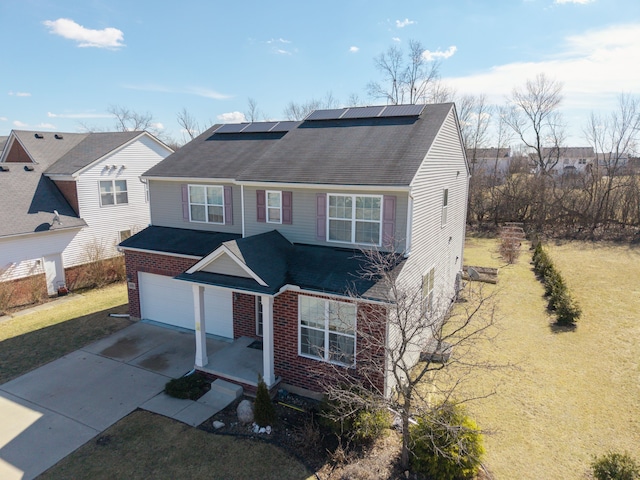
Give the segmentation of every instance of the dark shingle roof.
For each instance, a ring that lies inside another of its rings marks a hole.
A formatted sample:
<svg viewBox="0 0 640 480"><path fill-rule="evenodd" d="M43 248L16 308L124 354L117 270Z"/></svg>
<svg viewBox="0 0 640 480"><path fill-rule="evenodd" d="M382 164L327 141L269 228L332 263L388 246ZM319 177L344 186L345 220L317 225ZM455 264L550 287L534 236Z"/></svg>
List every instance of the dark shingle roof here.
<svg viewBox="0 0 640 480"><path fill-rule="evenodd" d="M144 133L140 131L133 131L131 132L97 132L89 134L73 148L60 157L53 165L46 170L45 174L52 174L71 175L85 167L133 139ZM63 134L64 137L70 134Z"/></svg>
<svg viewBox="0 0 640 480"><path fill-rule="evenodd" d="M150 226L125 240L120 245L121 247L163 252L184 255L203 257L210 253L219 247L222 243L240 238L240 234L234 234L154 226Z"/></svg>
<svg viewBox="0 0 640 480"><path fill-rule="evenodd" d="M276 294L284 285L293 284L310 291L342 295L354 294L364 298L384 300L388 297L375 280L363 278L362 272L367 262L366 257L358 250L298 244L292 244L276 230L245 238L238 235L164 227L151 226L122 242L120 247L204 257L224 244L230 250L268 285L262 287L255 279L199 271L192 274L182 273L175 278L195 282L261 293Z"/></svg>
<svg viewBox="0 0 640 480"><path fill-rule="evenodd" d="M18 163L8 163L2 165L10 171L0 171L0 205L4 206L0 210L0 236L15 235L86 226L85 221L78 217L64 197L50 179L42 175L46 165ZM55 209L60 215L61 224L52 225ZM33 171L26 171L24 167L28 165Z"/></svg>
<svg viewBox="0 0 640 480"><path fill-rule="evenodd" d="M147 171L144 176L169 177L191 177L206 178L235 179L240 172L249 166L267 150L273 146L286 132L261 133L215 134L220 125L215 125L208 130Z"/></svg>
<svg viewBox="0 0 640 480"><path fill-rule="evenodd" d="M409 185L454 104L442 104L426 105L420 116L366 118L298 122L293 124L288 132L268 133L215 133L220 126L215 126L148 171L144 176L234 179L241 181L255 181L349 185Z"/></svg>

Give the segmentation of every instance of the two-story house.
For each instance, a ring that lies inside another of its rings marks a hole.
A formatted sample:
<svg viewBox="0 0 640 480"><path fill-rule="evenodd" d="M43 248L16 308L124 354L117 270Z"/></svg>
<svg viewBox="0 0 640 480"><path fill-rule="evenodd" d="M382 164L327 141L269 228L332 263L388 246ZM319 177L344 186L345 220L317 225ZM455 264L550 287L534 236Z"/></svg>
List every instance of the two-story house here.
<svg viewBox="0 0 640 480"><path fill-rule="evenodd" d="M140 175L174 151L146 132L53 133L13 130L5 140L0 156L0 198L3 208L0 212L0 282L19 282L24 278L44 274L48 293L55 294L59 285L64 285L70 270L95 259L96 249L104 259L118 254L116 245L134 232L148 226L150 220L147 185L140 181Z"/></svg>
<svg viewBox="0 0 640 480"><path fill-rule="evenodd" d="M300 122L264 122L216 125L144 174L150 191L151 226L121 243L126 259L131 316L194 330L196 345L195 364L197 370L254 386L258 378L239 378L221 371L214 352L207 352L207 336L248 344L261 339L259 372L270 388L280 382L287 387L319 391L318 378L313 373L321 364L339 364L356 372L367 342L357 331L363 315L377 319L380 338L388 338L389 297L374 280L361 276L365 260L362 249L401 253L403 260L397 269L398 280L421 290L425 302L454 298L462 261L469 173L462 145L454 104L359 107L316 111ZM388 392L389 380L382 371L376 385ZM250 348L238 361L249 356Z"/></svg>

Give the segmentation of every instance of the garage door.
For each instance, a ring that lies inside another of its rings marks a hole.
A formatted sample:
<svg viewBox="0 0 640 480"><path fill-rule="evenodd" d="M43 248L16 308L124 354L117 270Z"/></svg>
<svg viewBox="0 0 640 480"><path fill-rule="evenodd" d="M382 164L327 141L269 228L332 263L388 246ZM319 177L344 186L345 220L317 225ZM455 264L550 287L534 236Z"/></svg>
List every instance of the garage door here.
<svg viewBox="0 0 640 480"><path fill-rule="evenodd" d="M192 284L165 276L147 273L139 272L140 304L142 318L194 330L194 313ZM205 308L206 333L233 339L232 295L230 291L213 288L205 288L204 300Z"/></svg>

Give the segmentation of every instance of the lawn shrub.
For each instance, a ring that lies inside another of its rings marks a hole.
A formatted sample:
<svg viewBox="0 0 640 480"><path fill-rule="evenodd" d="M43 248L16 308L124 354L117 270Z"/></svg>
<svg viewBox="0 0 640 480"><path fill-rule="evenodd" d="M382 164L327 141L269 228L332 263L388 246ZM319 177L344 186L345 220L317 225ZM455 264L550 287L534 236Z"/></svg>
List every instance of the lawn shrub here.
<svg viewBox="0 0 640 480"><path fill-rule="evenodd" d="M568 326L574 325L581 315L581 309L574 298L569 291L563 278L560 273L555 267L551 259L543 248L540 242L536 247L533 254L534 270L539 279L543 282L545 290L545 294L548 298L548 309L555 312L557 317L557 322L559 325Z"/></svg>
<svg viewBox="0 0 640 480"><path fill-rule="evenodd" d="M254 420L259 426L264 427L272 425L276 419L276 412L267 387L261 375L259 378L254 406Z"/></svg>
<svg viewBox="0 0 640 480"><path fill-rule="evenodd" d="M387 410L374 407L363 408L356 406L352 406L336 401L329 401L322 404L320 410L320 420L322 425L328 428L339 437L353 442L356 444L367 444L380 437L392 424L391 416Z"/></svg>
<svg viewBox="0 0 640 480"><path fill-rule="evenodd" d="M594 457L593 461L591 465L593 475L596 480L636 480L640 479L640 467L636 461L627 453L622 454L615 452L610 452L599 457Z"/></svg>
<svg viewBox="0 0 640 480"><path fill-rule="evenodd" d="M485 450L483 446L483 436L479 430L477 425L466 413L462 406L446 403L434 409L432 413L417 419L417 425L410 425L411 451L411 467L414 472L439 480L464 480L474 478L478 473Z"/></svg>
<svg viewBox="0 0 640 480"><path fill-rule="evenodd" d="M206 378L201 374L196 372L196 373L175 379L170 380L165 386L165 393L175 398L196 400L207 391L209 384Z"/></svg>

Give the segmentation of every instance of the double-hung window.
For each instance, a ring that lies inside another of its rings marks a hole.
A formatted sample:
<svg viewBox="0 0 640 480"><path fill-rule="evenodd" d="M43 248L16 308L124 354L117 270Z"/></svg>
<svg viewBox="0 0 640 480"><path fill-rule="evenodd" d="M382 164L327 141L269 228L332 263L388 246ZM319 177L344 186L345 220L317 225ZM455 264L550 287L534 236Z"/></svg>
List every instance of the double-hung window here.
<svg viewBox="0 0 640 480"><path fill-rule="evenodd" d="M267 212L266 219L267 223L273 223L282 224L282 192L278 191L266 191Z"/></svg>
<svg viewBox="0 0 640 480"><path fill-rule="evenodd" d="M105 180L99 182L100 196L100 200L101 206L128 204L127 180Z"/></svg>
<svg viewBox="0 0 640 480"><path fill-rule="evenodd" d="M341 302L313 297L299 295L299 352L301 356L352 366L355 360L356 305L352 303Z"/></svg>
<svg viewBox="0 0 640 480"><path fill-rule="evenodd" d="M224 211L224 190L222 186L189 185L189 204L190 220L194 222L200 222L220 224L225 224Z"/></svg>
<svg viewBox="0 0 640 480"><path fill-rule="evenodd" d="M381 245L381 221L382 197L367 195L340 195L328 194L328 241L363 244Z"/></svg>
<svg viewBox="0 0 640 480"><path fill-rule="evenodd" d="M435 267L433 267L423 275L422 282L422 290L423 312L426 316L430 315L433 310L434 294L435 272Z"/></svg>

